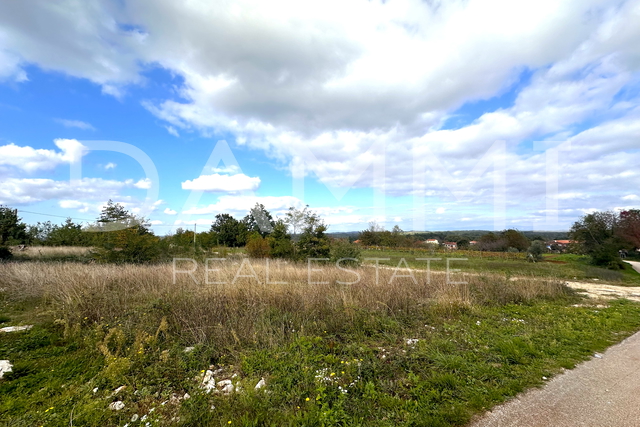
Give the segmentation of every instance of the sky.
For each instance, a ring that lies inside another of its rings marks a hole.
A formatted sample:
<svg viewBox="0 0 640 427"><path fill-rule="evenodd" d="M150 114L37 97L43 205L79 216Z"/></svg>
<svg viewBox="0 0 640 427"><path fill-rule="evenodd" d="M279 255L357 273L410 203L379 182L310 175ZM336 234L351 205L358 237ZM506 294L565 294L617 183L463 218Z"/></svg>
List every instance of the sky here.
<svg viewBox="0 0 640 427"><path fill-rule="evenodd" d="M322 216L332 232L365 230L372 221L388 229L397 224L405 231L478 229L565 230L582 215L598 210L640 208L640 1L380 0L271 1L75 0L0 1L0 203L17 209L25 222L94 221L109 198L150 221L157 234L171 233L178 227L206 230L219 212L242 218L255 203L261 203L277 217L307 204Z"/></svg>

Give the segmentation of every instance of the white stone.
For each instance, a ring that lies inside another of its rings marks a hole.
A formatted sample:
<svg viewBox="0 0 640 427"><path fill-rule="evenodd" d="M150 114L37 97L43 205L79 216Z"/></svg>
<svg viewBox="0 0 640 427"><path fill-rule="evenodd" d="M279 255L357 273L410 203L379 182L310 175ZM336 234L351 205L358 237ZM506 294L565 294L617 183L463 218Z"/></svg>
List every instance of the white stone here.
<svg viewBox="0 0 640 427"><path fill-rule="evenodd" d="M264 378L260 378L262 379L256 384L255 389L256 390L258 390L266 386L266 383Z"/></svg>
<svg viewBox="0 0 640 427"><path fill-rule="evenodd" d="M109 405L109 409L113 410L118 411L124 408L125 406L125 404L121 401L115 401L117 402L113 402Z"/></svg>
<svg viewBox="0 0 640 427"><path fill-rule="evenodd" d="M94 393L98 392L99 388L98 387L94 387L96 388L93 388L92 392Z"/></svg>
<svg viewBox="0 0 640 427"><path fill-rule="evenodd" d="M196 347L191 346L190 347L186 347L184 350L184 353L188 353L192 352L195 348Z"/></svg>
<svg viewBox="0 0 640 427"><path fill-rule="evenodd" d="M126 389L126 385L125 387L124 385L119 387L114 390L113 395L117 395L119 393L123 390Z"/></svg>
<svg viewBox="0 0 640 427"><path fill-rule="evenodd" d="M183 397L183 400L186 400L190 398L191 397L190 394L186 393L185 393Z"/></svg>
<svg viewBox="0 0 640 427"><path fill-rule="evenodd" d="M10 362L9 360L0 360L0 379L3 378L4 373L8 372L12 372L12 368L13 366Z"/></svg>
<svg viewBox="0 0 640 427"><path fill-rule="evenodd" d="M34 325L25 325L21 326L12 326L0 328L0 332L11 332L22 331L31 329Z"/></svg>
<svg viewBox="0 0 640 427"><path fill-rule="evenodd" d="M234 391L234 387L233 384L227 384L222 388L222 392L225 394L229 394L233 392Z"/></svg>
<svg viewBox="0 0 640 427"><path fill-rule="evenodd" d="M134 414L131 419L131 422L135 422L139 419L139 415L138 414Z"/></svg>
<svg viewBox="0 0 640 427"><path fill-rule="evenodd" d="M204 375L201 385L201 386L206 392L210 392L215 389L216 385L216 380L215 382L214 374L211 370L207 370Z"/></svg>

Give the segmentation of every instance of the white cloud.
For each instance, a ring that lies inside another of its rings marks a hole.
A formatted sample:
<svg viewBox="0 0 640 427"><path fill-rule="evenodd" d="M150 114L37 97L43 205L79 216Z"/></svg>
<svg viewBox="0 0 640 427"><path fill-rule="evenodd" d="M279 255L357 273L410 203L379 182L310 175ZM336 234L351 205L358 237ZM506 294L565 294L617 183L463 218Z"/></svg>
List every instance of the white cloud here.
<svg viewBox="0 0 640 427"><path fill-rule="evenodd" d="M152 225L162 225L163 223L163 221L159 220L151 220L149 223Z"/></svg>
<svg viewBox="0 0 640 427"><path fill-rule="evenodd" d="M211 175L203 175L193 180L188 180L182 183L182 189L189 190L197 190L213 192L219 192L236 193L246 191L255 191L260 185L260 177L252 177L242 174L229 175L213 174Z"/></svg>
<svg viewBox="0 0 640 427"><path fill-rule="evenodd" d="M436 214L444 214L446 210L445 208L441 207L440 207L436 209Z"/></svg>
<svg viewBox="0 0 640 427"><path fill-rule="evenodd" d="M206 134L231 133L239 144L262 150L285 165L309 150L314 154L308 167L324 183L338 187L384 187L388 195L422 195L451 200L451 187L469 189L460 203L468 207L491 203L494 172L490 169L478 182L467 177L494 141L506 140L507 189L509 209L544 204L546 168L544 153L531 153L527 144L538 139L571 141L572 150L561 155L559 205L576 211L597 206L613 206L630 191L621 190L621 182L638 182L640 119L637 91L640 68L640 1L612 2L607 0L537 1L508 2L499 0L361 2L352 0L305 4L288 1L178 2L167 0L142 0L115 4L96 2L37 2L37 7L19 2L0 2L0 79L25 80L27 63L96 82L107 95L124 96L126 85L141 83L140 69L157 66L181 78L173 98L145 102L144 106L161 119L169 132L198 130ZM11 145L0 147L0 164L29 171L54 168L66 153ZM217 170L182 184L185 189L234 192L255 190L261 181L234 170ZM478 116L452 117L459 106L503 94L516 87L515 101ZM385 179L374 182L371 164L384 156L369 148L378 143L386 147ZM414 187L413 162L429 171L424 180ZM436 162L443 170L430 170Z"/></svg>
<svg viewBox="0 0 640 427"><path fill-rule="evenodd" d="M134 187L140 189L150 189L152 185L152 181L150 179L146 178L138 181L133 184Z"/></svg>
<svg viewBox="0 0 640 427"><path fill-rule="evenodd" d="M632 195L627 195L622 197L622 200L635 201L640 201L640 196L634 194Z"/></svg>
<svg viewBox="0 0 640 427"><path fill-rule="evenodd" d="M78 181L74 181L73 185L68 181L58 181L50 179L36 178L5 178L0 183L0 204L6 204L10 205L35 203L45 200L61 200L68 208L77 208L71 206L71 201L81 200L86 201L105 201L109 199L122 199L120 191L127 188L135 188L135 182L131 180L120 181L97 178L84 178ZM83 207L88 205L77 205Z"/></svg>
<svg viewBox="0 0 640 427"><path fill-rule="evenodd" d="M171 215L176 215L177 213L178 212L169 208L165 208L164 213L164 214Z"/></svg>
<svg viewBox="0 0 640 427"><path fill-rule="evenodd" d="M235 165L232 165L228 166L211 168L211 172L215 173L224 174L236 174L241 173L241 171L239 167Z"/></svg>
<svg viewBox="0 0 640 427"><path fill-rule="evenodd" d="M175 127L168 125L170 126L165 126L165 127L169 134L170 134L176 137L180 137L179 133L175 128Z"/></svg>
<svg viewBox="0 0 640 427"><path fill-rule="evenodd" d="M198 218L200 219L192 220L176 220L173 224L177 226L184 225L201 225L210 226L213 222L213 220L204 218Z"/></svg>
<svg viewBox="0 0 640 427"><path fill-rule="evenodd" d="M117 166L118 165L112 162L108 162L104 167L105 170L108 170L115 169Z"/></svg>
<svg viewBox="0 0 640 427"><path fill-rule="evenodd" d="M60 123L64 126L68 128L76 128L84 130L96 130L92 125L86 122L78 120L56 119L56 121Z"/></svg>
<svg viewBox="0 0 640 427"><path fill-rule="evenodd" d="M235 196L226 195L219 197L217 203L200 208L193 207L181 213L185 215L202 215L206 214L208 215L229 212L236 214L245 214L258 203L262 204L274 215L283 215L291 207L302 208L305 204L300 200L291 196L264 196L260 197L256 196L234 195Z"/></svg>
<svg viewBox="0 0 640 427"><path fill-rule="evenodd" d="M74 162L80 160L84 146L76 140L70 139L57 139L53 141L61 151L42 149L35 149L29 146L19 146L13 143L6 145L0 147L0 166L11 166L29 172L40 170L52 169L61 164Z"/></svg>

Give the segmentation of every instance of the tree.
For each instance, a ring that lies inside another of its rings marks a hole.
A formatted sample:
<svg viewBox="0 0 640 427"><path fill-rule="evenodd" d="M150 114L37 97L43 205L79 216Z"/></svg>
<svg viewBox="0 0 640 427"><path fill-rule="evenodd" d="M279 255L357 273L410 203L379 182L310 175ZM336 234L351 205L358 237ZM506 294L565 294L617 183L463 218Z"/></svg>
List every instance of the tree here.
<svg viewBox="0 0 640 427"><path fill-rule="evenodd" d="M48 245L47 240L50 233L58 226L49 221L44 222L39 222L35 225L29 225L27 229L27 234L29 242L31 243L35 242L44 245Z"/></svg>
<svg viewBox="0 0 640 427"><path fill-rule="evenodd" d="M636 249L640 248L640 210L620 211L619 218L619 222L617 232L618 236L632 247Z"/></svg>
<svg viewBox="0 0 640 427"><path fill-rule="evenodd" d="M591 258L591 262L595 265L604 266L614 269L624 268L618 252L622 245L622 242L617 231L619 219L615 212L608 211L606 212L595 212L584 216L574 223L569 234L571 239L580 242L584 253L588 254Z"/></svg>
<svg viewBox="0 0 640 427"><path fill-rule="evenodd" d="M247 235L247 229L245 223L237 220L229 214L224 213L216 215L214 224L212 224L211 231L217 233L218 239L220 244L230 247L238 247L243 245L246 243Z"/></svg>
<svg viewBox="0 0 640 427"><path fill-rule="evenodd" d="M520 251L526 251L530 246L530 242L528 238L522 233L517 230L513 229L509 229L502 232L501 234L504 239L506 239L508 249L509 248L514 248Z"/></svg>
<svg viewBox="0 0 640 427"><path fill-rule="evenodd" d="M287 231L287 224L281 219L275 222L272 233L266 239L270 247L270 253L273 258L280 258L289 259L293 258L295 253L294 246L292 242L290 234Z"/></svg>
<svg viewBox="0 0 640 427"><path fill-rule="evenodd" d="M325 234L327 227L318 215L314 212L309 212L305 218L305 226L298 242L297 243L297 256L299 259L318 258L329 258L330 252L330 240Z"/></svg>
<svg viewBox="0 0 640 427"><path fill-rule="evenodd" d="M89 240L86 233L84 232L81 224L75 224L71 218L67 218L64 224L60 226L55 225L48 233L44 242L46 245L61 246L84 246L88 244Z"/></svg>
<svg viewBox="0 0 640 427"><path fill-rule="evenodd" d="M291 233L294 238L297 236L297 232L301 230L305 226L306 220L309 214L309 206L307 205L302 209L297 209L293 207L290 207L288 212L286 213L285 222L289 227L292 231Z"/></svg>
<svg viewBox="0 0 640 427"><path fill-rule="evenodd" d="M26 224L22 223L20 218L18 216L17 210L9 208L10 207L0 205L0 246L7 245L13 243L24 243L27 239Z"/></svg>
<svg viewBox="0 0 640 427"><path fill-rule="evenodd" d="M110 200L103 209L96 224L88 228L89 231L96 232L94 242L99 248L94 255L96 259L100 261L120 263L142 263L156 261L160 256L160 240L150 230L146 219L137 217L128 212L123 206Z"/></svg>
<svg viewBox="0 0 640 427"><path fill-rule="evenodd" d="M256 203L256 205L252 208L247 216L243 220L249 233L255 232L259 233L263 237L265 237L272 232L275 224L272 216L268 210L262 204Z"/></svg>
<svg viewBox="0 0 640 427"><path fill-rule="evenodd" d="M384 232L384 228L378 225L376 221L371 221L368 228L360 232L358 238L363 245L368 246L378 246L382 244L383 239L382 232Z"/></svg>

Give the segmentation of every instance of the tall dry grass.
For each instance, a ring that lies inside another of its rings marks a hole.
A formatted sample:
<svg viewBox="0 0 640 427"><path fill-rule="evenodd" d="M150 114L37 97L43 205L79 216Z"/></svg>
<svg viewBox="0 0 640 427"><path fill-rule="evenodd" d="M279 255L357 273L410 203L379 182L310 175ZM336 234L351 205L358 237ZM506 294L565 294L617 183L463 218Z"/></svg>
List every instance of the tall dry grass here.
<svg viewBox="0 0 640 427"><path fill-rule="evenodd" d="M92 248L79 246L27 246L22 250L18 247L12 247L12 252L16 259L45 260L73 257L79 257L88 256Z"/></svg>
<svg viewBox="0 0 640 427"><path fill-rule="evenodd" d="M329 265L314 265L311 274L306 266L270 260L268 284L265 260L237 260L210 264L208 281L225 282L208 285L204 265L200 264L193 274L179 273L174 276L173 264L147 266L133 265L99 265L95 264L22 262L0 264L0 296L10 302L35 304L53 311L54 315L76 324L102 322L121 325L124 329L155 328L162 317L168 320L172 333L186 343L211 342L224 346L252 344L271 345L296 332L338 331L382 327L388 319L408 322L421 311L433 309L469 307L479 304L527 301L538 298L558 298L569 292L561 284L533 279L505 280L504 276L466 276L467 284L448 284L445 274L432 272L429 281L425 272L414 271L413 278L406 271L398 271L388 268L358 267L348 272ZM187 270L193 267L189 262L177 264L178 270ZM464 280L460 275L452 280Z"/></svg>

